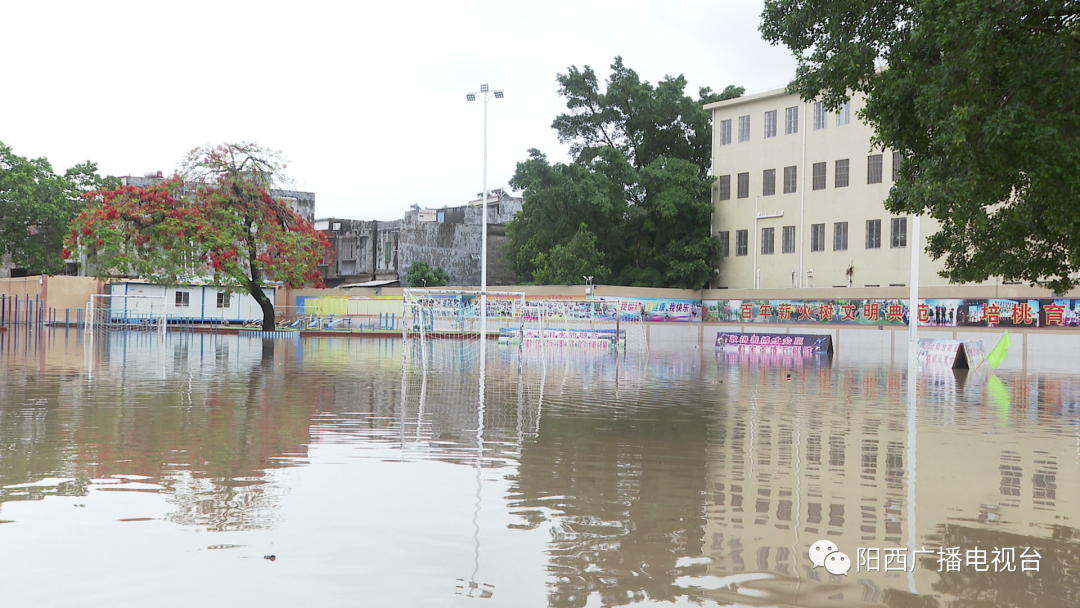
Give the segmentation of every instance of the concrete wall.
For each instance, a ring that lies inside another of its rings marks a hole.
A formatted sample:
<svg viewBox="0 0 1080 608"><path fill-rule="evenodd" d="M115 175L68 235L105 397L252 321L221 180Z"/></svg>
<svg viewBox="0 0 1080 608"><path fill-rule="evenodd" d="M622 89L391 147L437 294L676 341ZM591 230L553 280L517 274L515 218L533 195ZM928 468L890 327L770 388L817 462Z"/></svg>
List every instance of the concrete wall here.
<svg viewBox="0 0 1080 608"><path fill-rule="evenodd" d="M481 226L473 224L461 224L409 221L413 218L407 217L403 224L403 228L399 235L399 280L405 285L405 275L414 261L424 261L433 266L441 266L448 272L452 284L479 285L480 277Z"/></svg>
<svg viewBox="0 0 1080 608"><path fill-rule="evenodd" d="M604 285L594 285L595 298L622 297L720 300L745 299L767 299L788 300L811 299L906 299L909 294L907 288L886 288L759 289L711 289L701 290L646 288ZM1035 299L1053 297L1049 289L1015 285L982 285L969 286L931 287L920 289L920 297L926 299L949 298L982 298ZM585 285L504 285L498 290L522 292L531 297L545 296L554 298L585 297ZM316 289L289 290L289 304L294 305L296 295L312 296L347 295L402 295L402 287L386 288ZM476 290L476 286L457 284L444 289ZM1067 293L1064 297L1080 299L1080 287Z"/></svg>
<svg viewBox="0 0 1080 608"><path fill-rule="evenodd" d="M52 276L40 275L20 278L0 278L0 292L4 297L2 301L5 308L3 317L6 324L16 322L12 315L15 309L13 299L20 298L18 323L26 321L26 298L37 302L38 308L48 320L55 314L58 320L63 320L65 309L72 309L72 315L76 316L75 310L84 308L89 300L91 294L102 292L102 282L91 277L63 276Z"/></svg>
<svg viewBox="0 0 1080 608"><path fill-rule="evenodd" d="M400 221L369 221L326 218L314 222L316 229L322 231L329 238L334 255L318 267L324 281L329 286L374 280L398 280L398 257Z"/></svg>

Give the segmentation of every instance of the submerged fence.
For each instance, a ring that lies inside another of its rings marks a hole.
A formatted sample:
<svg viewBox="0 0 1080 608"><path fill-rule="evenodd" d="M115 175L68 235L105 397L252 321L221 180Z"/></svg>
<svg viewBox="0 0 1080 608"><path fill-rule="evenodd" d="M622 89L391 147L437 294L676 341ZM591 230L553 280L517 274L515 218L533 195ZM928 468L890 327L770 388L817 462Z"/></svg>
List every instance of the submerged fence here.
<svg viewBox="0 0 1080 608"><path fill-rule="evenodd" d="M85 320L84 309L80 308L64 308L46 307L43 300L39 297L26 295L22 296L0 294L0 327L19 325L34 326L53 325L82 327Z"/></svg>

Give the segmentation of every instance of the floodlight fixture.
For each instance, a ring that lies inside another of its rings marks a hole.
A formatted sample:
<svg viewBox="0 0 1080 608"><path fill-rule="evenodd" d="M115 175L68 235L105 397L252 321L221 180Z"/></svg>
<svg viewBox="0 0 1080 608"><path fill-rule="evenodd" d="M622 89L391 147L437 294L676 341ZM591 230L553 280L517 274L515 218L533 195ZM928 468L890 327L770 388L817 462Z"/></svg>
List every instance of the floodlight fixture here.
<svg viewBox="0 0 1080 608"><path fill-rule="evenodd" d="M502 90L495 90L494 93L495 98L501 99L504 98L504 94Z"/></svg>
<svg viewBox="0 0 1080 608"><path fill-rule="evenodd" d="M489 88L490 87L486 84L482 84L480 90L480 92L488 92Z"/></svg>
<svg viewBox="0 0 1080 608"><path fill-rule="evenodd" d="M467 94L467 100L471 102L476 100L476 95L472 93L468 93L470 94Z"/></svg>

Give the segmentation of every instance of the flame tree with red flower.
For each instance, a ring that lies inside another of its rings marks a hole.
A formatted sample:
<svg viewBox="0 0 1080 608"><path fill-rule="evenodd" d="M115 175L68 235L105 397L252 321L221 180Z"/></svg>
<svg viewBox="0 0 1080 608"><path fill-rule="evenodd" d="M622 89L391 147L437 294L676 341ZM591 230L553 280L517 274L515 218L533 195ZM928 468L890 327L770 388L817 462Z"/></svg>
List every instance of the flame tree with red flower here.
<svg viewBox="0 0 1080 608"><path fill-rule="evenodd" d="M180 174L146 187L125 186L88 193L89 205L74 221L66 242L65 257L76 251L89 254L95 275L102 278L120 275L137 276L156 283L177 285L201 279L218 286L249 292L262 308L264 331L275 329L274 306L264 291L270 283L283 283L292 289L308 285L323 286L317 267L330 247L327 238L282 200L271 197L270 190L277 183L284 183L281 173L285 166L279 153L246 142L193 149L182 161Z"/></svg>

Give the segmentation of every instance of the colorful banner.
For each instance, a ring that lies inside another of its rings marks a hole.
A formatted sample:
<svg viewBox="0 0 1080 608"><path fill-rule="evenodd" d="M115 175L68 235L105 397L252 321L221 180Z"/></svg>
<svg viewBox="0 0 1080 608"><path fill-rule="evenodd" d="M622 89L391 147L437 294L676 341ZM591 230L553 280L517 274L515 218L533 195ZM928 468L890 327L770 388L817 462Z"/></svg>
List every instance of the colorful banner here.
<svg viewBox="0 0 1080 608"><path fill-rule="evenodd" d="M636 313L640 313L644 321L651 322L701 322L703 314L702 301L691 299L651 298L633 298L619 297L622 318L626 319L636 317ZM603 298L594 301L605 302Z"/></svg>
<svg viewBox="0 0 1080 608"><path fill-rule="evenodd" d="M579 296L565 297L536 296L525 298L528 303L543 301L556 313L545 318L579 320L614 320L617 315L624 320L641 318L649 322L709 322L829 325L874 325L907 326L909 314L907 299L774 300L768 299L732 300L708 300L626 297L585 299ZM1080 328L1080 299L1018 299L993 298L989 299L921 299L916 317L922 327L1041 327ZM358 315L401 314L401 296L330 296L322 297L302 296L297 298L297 306L322 315ZM509 297L489 296L488 317L499 318L510 315ZM443 297L459 299L467 316L480 314L473 295Z"/></svg>
<svg viewBox="0 0 1080 608"><path fill-rule="evenodd" d="M908 311L907 300L705 300L705 322L828 324L907 325Z"/></svg>
<svg viewBox="0 0 1080 608"><path fill-rule="evenodd" d="M920 338L919 343L918 361L923 364L932 367L952 368L956 367L977 370L985 361L985 353L981 341Z"/></svg>
<svg viewBox="0 0 1080 608"><path fill-rule="evenodd" d="M782 352L786 351L805 354L828 354L832 352L831 335L781 334L769 334L722 332L717 335L715 348L727 350L758 350Z"/></svg>
<svg viewBox="0 0 1080 608"><path fill-rule="evenodd" d="M904 326L908 324L908 301L904 299L854 299L850 300L704 300L704 322L715 322L830 325L887 325ZM1059 327L1080 328L1080 299L934 299L920 300L917 314L920 327Z"/></svg>

